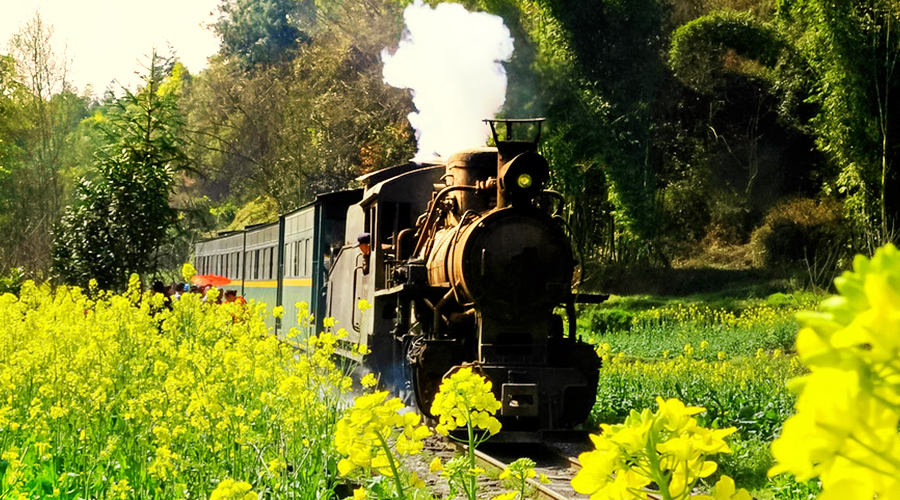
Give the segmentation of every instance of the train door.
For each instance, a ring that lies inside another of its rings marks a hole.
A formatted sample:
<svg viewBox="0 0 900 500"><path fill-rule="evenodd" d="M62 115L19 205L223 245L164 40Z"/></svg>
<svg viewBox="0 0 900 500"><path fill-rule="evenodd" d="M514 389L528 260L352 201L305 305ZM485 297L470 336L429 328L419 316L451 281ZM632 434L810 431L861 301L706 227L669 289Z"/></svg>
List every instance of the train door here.
<svg viewBox="0 0 900 500"><path fill-rule="evenodd" d="M359 237L365 233L368 226L368 212L359 205L351 205L347 211L347 223L343 245L333 253L328 274L327 295L328 315L336 321L336 328L344 327L348 333L347 342L367 344L367 337L369 330L361 321L356 308L359 299L368 297L368 284L370 272L366 270L366 257L363 253L364 245L360 245Z"/></svg>

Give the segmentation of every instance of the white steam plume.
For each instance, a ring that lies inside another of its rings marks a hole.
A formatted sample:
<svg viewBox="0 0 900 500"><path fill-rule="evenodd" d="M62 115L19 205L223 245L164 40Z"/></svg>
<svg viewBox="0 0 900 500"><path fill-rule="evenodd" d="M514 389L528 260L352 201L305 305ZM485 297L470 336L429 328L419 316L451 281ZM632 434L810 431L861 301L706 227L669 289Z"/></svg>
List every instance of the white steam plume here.
<svg viewBox="0 0 900 500"><path fill-rule="evenodd" d="M419 150L417 158L446 155L465 148L483 146L490 135L490 128L481 120L493 117L505 101L507 79L505 70L499 62L509 60L513 51L513 41L501 18L487 13L470 13L460 4L441 3L434 9L418 0L404 10L406 30L395 53L391 56L386 49L382 52L384 81L393 87L411 89L415 106L418 111L409 115L409 121L416 130Z"/></svg>

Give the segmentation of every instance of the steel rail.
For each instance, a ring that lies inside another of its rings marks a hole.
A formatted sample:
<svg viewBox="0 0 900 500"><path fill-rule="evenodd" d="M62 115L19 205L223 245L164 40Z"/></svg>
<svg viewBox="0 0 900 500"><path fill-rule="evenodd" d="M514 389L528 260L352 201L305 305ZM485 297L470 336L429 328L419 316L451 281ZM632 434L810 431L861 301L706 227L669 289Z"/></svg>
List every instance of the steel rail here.
<svg viewBox="0 0 900 500"><path fill-rule="evenodd" d="M535 479L529 478L525 480L527 484L535 490L533 498L545 500L571 500L571 499L549 488ZM477 463L497 469L500 471L504 470L509 465L477 449L474 454ZM469 447L465 444L450 441L464 454ZM580 464L576 459L567 457L572 464L580 468Z"/></svg>

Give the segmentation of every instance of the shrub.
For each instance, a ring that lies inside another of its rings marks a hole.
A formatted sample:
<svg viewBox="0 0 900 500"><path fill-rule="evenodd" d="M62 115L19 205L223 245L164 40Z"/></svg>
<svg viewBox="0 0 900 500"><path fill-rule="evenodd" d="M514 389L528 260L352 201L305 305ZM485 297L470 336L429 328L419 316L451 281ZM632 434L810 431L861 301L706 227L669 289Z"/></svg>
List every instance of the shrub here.
<svg viewBox="0 0 900 500"><path fill-rule="evenodd" d="M632 322L635 315L631 312L619 309L595 309L590 312L588 317L590 332L596 334L600 334L614 332L628 332L631 328Z"/></svg>
<svg viewBox="0 0 900 500"><path fill-rule="evenodd" d="M753 232L751 239L755 252L757 264L772 267L796 266L801 263L811 265L827 260L834 260L844 249L844 242L848 241L848 233L839 202L826 199L819 200L804 198L800 198L781 203L772 208L765 217L761 226Z"/></svg>

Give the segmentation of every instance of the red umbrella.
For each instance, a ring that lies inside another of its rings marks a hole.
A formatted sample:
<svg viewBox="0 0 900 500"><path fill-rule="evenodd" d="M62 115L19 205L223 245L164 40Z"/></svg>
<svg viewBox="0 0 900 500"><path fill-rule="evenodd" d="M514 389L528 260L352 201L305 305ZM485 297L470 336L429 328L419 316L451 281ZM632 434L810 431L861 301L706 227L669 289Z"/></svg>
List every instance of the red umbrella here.
<svg viewBox="0 0 900 500"><path fill-rule="evenodd" d="M223 286L231 283L231 280L228 278L220 275L212 274L207 274L203 275L196 275L191 278L192 283L198 286L204 286L208 285L215 286Z"/></svg>

